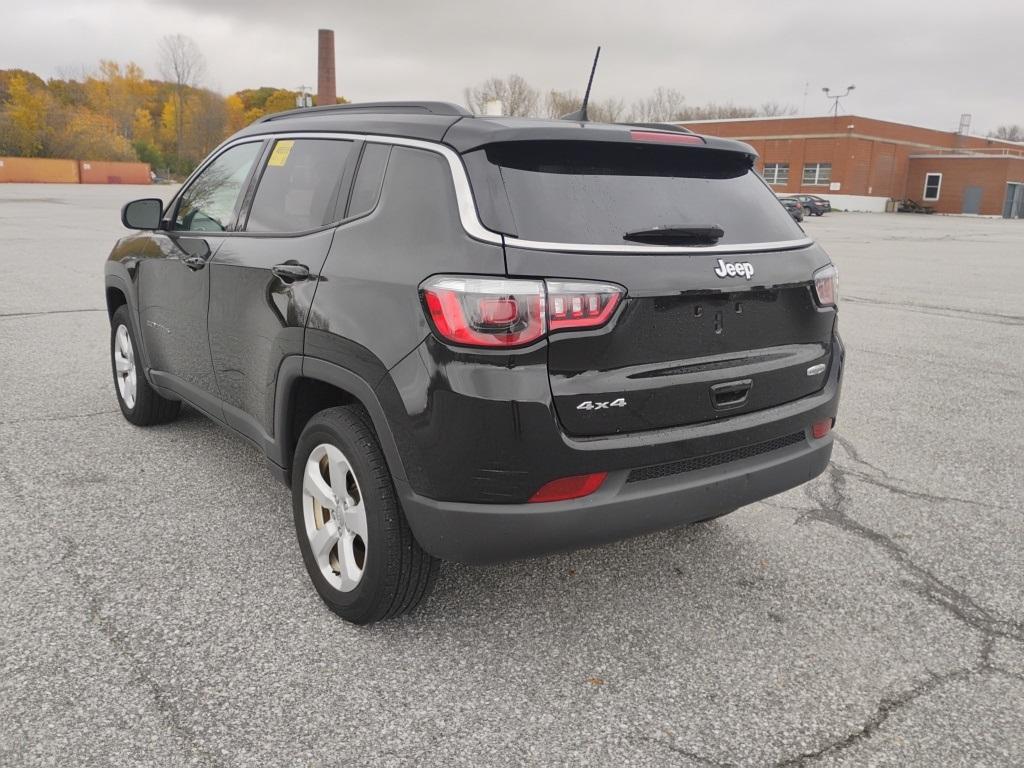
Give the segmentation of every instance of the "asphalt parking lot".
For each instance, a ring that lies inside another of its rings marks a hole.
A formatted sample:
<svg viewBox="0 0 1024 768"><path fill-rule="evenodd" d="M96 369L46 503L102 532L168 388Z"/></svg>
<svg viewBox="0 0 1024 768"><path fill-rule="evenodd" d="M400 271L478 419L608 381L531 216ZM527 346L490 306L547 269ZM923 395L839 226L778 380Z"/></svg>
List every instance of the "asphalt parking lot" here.
<svg viewBox="0 0 1024 768"><path fill-rule="evenodd" d="M273 480L255 450L190 410L168 426L139 430L120 418L111 386L102 263L120 232L119 205L155 188L0 185L0 764L101 766L492 765L1024 765L1024 291L1024 222L956 217L836 213L804 223L839 265L843 295L841 327L849 355L833 466L814 483L709 523L581 552L486 568L445 565L435 592L414 615L365 629L344 624L322 605L307 580L294 539L288 492Z"/></svg>

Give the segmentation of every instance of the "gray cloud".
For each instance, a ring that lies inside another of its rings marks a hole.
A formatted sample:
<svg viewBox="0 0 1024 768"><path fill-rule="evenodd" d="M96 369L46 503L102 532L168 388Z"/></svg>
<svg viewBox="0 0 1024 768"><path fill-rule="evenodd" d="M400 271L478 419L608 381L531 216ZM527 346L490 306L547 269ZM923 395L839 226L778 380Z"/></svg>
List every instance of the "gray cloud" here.
<svg viewBox="0 0 1024 768"><path fill-rule="evenodd" d="M315 29L326 26L336 29L339 92L354 100L422 97L461 100L463 88L491 76L519 72L538 88L583 88L594 44L604 45L594 96L633 100L662 85L681 90L692 104L711 101L753 105L776 100L817 115L828 108L820 87L858 86L844 107L847 111L948 129L955 128L961 112L973 112L975 132L1006 122L1024 123L1024 71L1017 62L1024 28L1024 4L981 0L968 6L943 0L895 3L872 0L841 4L743 0L699 4L680 0L633 0L628 2L476 1L354 3L350 0L175 0L38 0L4 8L6 37L0 55L0 68L23 67L48 76L93 67L100 57L136 61L152 74L157 75L156 44L162 34L179 31L194 37L208 58L208 85L224 92L261 85L292 87L315 82Z"/></svg>

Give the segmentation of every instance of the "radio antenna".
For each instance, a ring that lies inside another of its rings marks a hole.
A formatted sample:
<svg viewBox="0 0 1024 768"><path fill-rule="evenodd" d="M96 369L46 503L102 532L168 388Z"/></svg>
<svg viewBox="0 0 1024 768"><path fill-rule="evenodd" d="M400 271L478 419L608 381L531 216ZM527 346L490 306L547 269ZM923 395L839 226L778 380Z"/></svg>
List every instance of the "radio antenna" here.
<svg viewBox="0 0 1024 768"><path fill-rule="evenodd" d="M564 116L560 119L571 121L586 122L589 120L587 111L592 84L594 79L597 65L601 50L601 46L598 46L596 51L581 108L577 111Z"/></svg>

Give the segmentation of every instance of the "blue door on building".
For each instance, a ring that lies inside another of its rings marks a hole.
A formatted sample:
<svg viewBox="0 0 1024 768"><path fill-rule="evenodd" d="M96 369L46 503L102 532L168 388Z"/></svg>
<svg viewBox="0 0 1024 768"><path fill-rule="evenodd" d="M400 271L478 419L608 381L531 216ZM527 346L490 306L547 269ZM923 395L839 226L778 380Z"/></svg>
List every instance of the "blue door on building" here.
<svg viewBox="0 0 1024 768"><path fill-rule="evenodd" d="M982 192L982 188L977 186L969 186L964 189L962 204L962 213L967 214L977 214L980 212Z"/></svg>
<svg viewBox="0 0 1024 768"><path fill-rule="evenodd" d="M1024 183L1008 183L1006 199L1004 204L1003 215L1004 218L1024 218Z"/></svg>

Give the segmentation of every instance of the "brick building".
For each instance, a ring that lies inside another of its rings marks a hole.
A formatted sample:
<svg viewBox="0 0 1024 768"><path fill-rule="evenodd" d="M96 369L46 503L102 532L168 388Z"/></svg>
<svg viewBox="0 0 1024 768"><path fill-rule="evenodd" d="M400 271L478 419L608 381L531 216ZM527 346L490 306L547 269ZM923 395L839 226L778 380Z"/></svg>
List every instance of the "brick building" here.
<svg viewBox="0 0 1024 768"><path fill-rule="evenodd" d="M759 169L778 194L803 192L828 197L836 208L885 211L888 201L909 198L944 213L969 213L1024 218L1024 144L867 118L855 115L840 116L757 118L684 122L685 126L696 132L739 139L752 145L760 155Z"/></svg>

